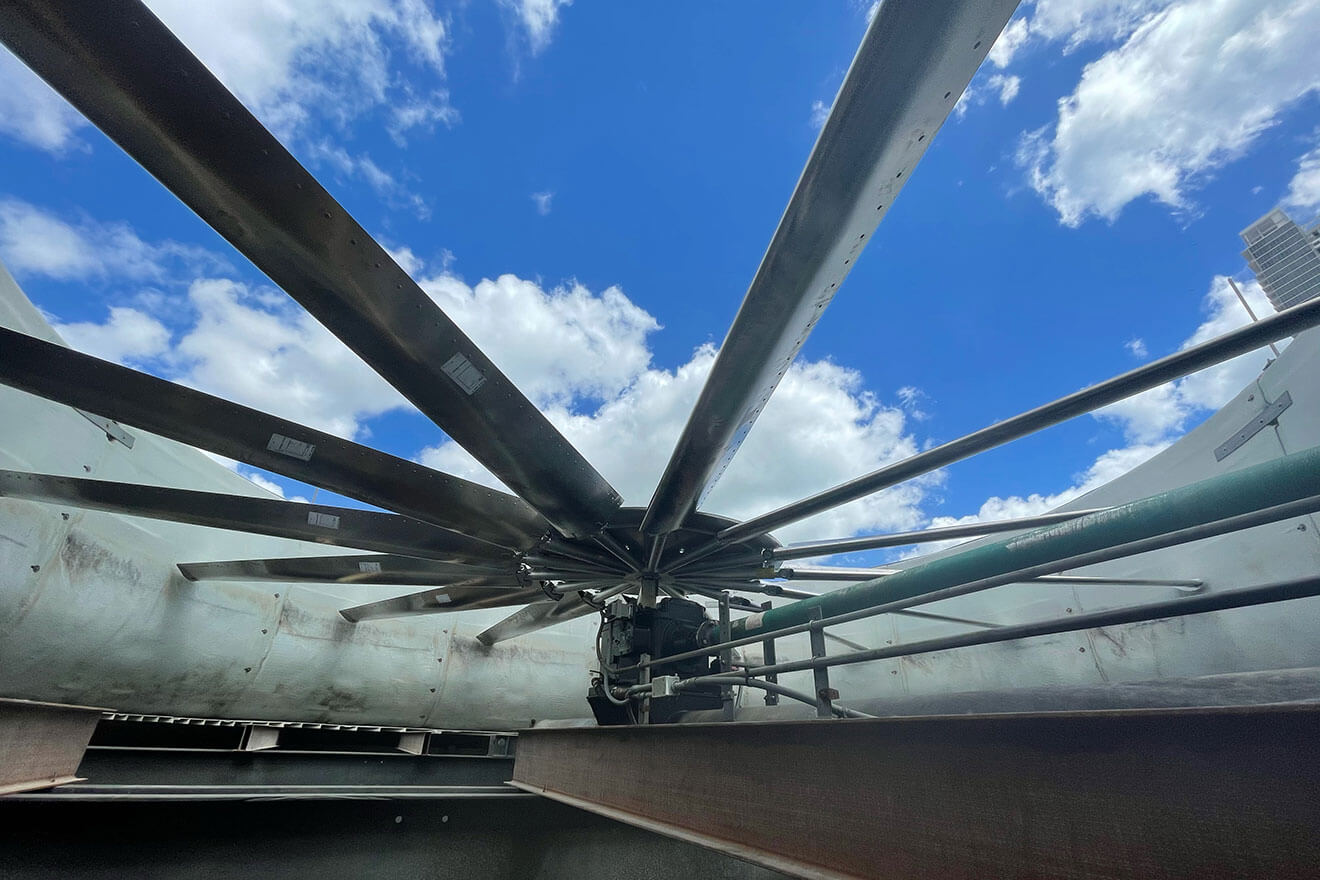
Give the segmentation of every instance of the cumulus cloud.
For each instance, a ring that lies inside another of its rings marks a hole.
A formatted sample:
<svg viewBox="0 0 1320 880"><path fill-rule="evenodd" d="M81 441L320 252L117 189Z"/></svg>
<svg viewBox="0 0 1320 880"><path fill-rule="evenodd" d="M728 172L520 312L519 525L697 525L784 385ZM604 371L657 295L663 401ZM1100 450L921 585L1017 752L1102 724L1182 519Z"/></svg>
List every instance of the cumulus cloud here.
<svg viewBox="0 0 1320 880"><path fill-rule="evenodd" d="M1070 46L1084 39L1128 35L1124 43L1087 65L1073 93L1060 101L1056 122L1024 135L1016 155L1032 187L1054 207L1064 225L1077 226L1090 216L1113 220L1129 202L1147 195L1181 212L1195 208L1190 194L1207 175L1243 154L1295 102L1320 87L1320 70L1311 56L1312 35L1320 31L1320 0L1187 0L1159 9L1156 3L1121 4L1077 1L1039 4L1030 28L1044 36L1071 33Z"/></svg>
<svg viewBox="0 0 1320 880"><path fill-rule="evenodd" d="M544 191L531 194L530 198L533 202L539 215L545 216L549 214L551 210L554 193L550 191Z"/></svg>
<svg viewBox="0 0 1320 880"><path fill-rule="evenodd" d="M1126 38L1152 14L1170 5L1171 0L1038 0L1029 23L1030 34L1051 41L1065 40L1065 51L1071 51L1088 42L1110 42Z"/></svg>
<svg viewBox="0 0 1320 880"><path fill-rule="evenodd" d="M1136 337L1125 343L1124 346L1130 354L1137 358L1143 359L1147 357L1149 352L1146 344L1143 339Z"/></svg>
<svg viewBox="0 0 1320 880"><path fill-rule="evenodd" d="M27 145L58 154L83 146L76 133L88 123L67 102L4 47L0 47L0 132Z"/></svg>
<svg viewBox="0 0 1320 880"><path fill-rule="evenodd" d="M117 306L111 308L108 319L104 323L82 322L64 324L55 323L54 328L71 347L100 358L122 364L158 357L168 351L171 333L161 321L134 308Z"/></svg>
<svg viewBox="0 0 1320 880"><path fill-rule="evenodd" d="M223 261L201 248L172 241L149 243L140 238L127 224L102 222L86 217L71 221L29 203L12 198L0 200L0 255L13 273L21 277L39 276L61 281L72 281L113 277L144 281L159 281L182 269L191 271L212 270L224 267Z"/></svg>
<svg viewBox="0 0 1320 880"><path fill-rule="evenodd" d="M988 55L988 59L993 66L1000 68L1007 67L1012 61L1017 52L1025 45L1028 39L1028 24L1026 19L1021 17L1012 19L1002 32L992 47Z"/></svg>
<svg viewBox="0 0 1320 880"><path fill-rule="evenodd" d="M903 411L883 404L863 389L860 374L827 362L800 362L790 369L739 452L702 507L711 512L742 518L769 510L919 451L916 440L907 432ZM712 346L703 346L676 370L645 369L623 391L590 412L572 412L559 405L547 409L548 417L624 496L626 504L643 506L647 503L717 354ZM923 519L919 506L935 477L891 489L780 530L778 537L787 540L851 535L858 531L911 528ZM493 484L489 475L455 444L447 443L424 450L419 459L434 467Z"/></svg>
<svg viewBox="0 0 1320 880"><path fill-rule="evenodd" d="M230 400L347 438L364 437L363 421L385 412L409 406L403 398L331 333L280 292L265 288L255 288L225 279L202 279L190 285L187 296L194 313L190 327L182 332L167 356L166 377Z"/></svg>
<svg viewBox="0 0 1320 880"><path fill-rule="evenodd" d="M1285 207L1303 214L1302 220L1310 219L1308 215L1320 210L1320 146L1302 155L1297 162L1297 170L1290 182L1282 203Z"/></svg>
<svg viewBox="0 0 1320 880"><path fill-rule="evenodd" d="M314 115L343 122L374 107L387 106L403 94L392 75L392 59L383 37L391 36L403 41L411 61L442 75L448 42L448 25L424 0L287 0L278 4L256 0L234 0L221 6L182 0L150 0L151 9L194 52L213 73L268 125L284 136L294 133Z"/></svg>

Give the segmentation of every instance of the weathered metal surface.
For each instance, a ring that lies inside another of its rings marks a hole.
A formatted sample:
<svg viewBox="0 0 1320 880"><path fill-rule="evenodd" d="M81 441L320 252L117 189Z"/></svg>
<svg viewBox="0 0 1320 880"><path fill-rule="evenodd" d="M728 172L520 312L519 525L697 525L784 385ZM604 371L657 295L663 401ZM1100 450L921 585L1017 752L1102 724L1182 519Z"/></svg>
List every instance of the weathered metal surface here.
<svg viewBox="0 0 1320 880"><path fill-rule="evenodd" d="M0 496L35 500L48 503L294 539L330 545L408 554L452 562L488 563L513 560L513 552L457 532L425 524L409 517L365 510L148 485L43 474L0 470Z"/></svg>
<svg viewBox="0 0 1320 880"><path fill-rule="evenodd" d="M66 405L96 409L145 430L415 518L425 522L508 547L527 549L548 529L548 523L517 498L344 439L4 328L0 328L0 382ZM123 434L114 423L78 410L105 431Z"/></svg>
<svg viewBox="0 0 1320 880"><path fill-rule="evenodd" d="M501 573L512 577L516 567L513 562L502 566L496 564L480 565L465 563L454 564L413 557L384 554L357 554L342 556L239 560L178 564L179 571L191 581L215 580L329 583L384 585L440 585L451 582L458 576Z"/></svg>
<svg viewBox="0 0 1320 880"><path fill-rule="evenodd" d="M314 792L292 804L280 793L268 799L122 799L112 803L94 802L90 794L78 798L50 795L7 804L0 798L0 876L39 880L120 880L125 877L186 877L196 880L367 877L394 880L422 878L477 878L491 880L671 880L674 876L732 880L772 880L781 874L517 791L496 796L430 791L419 797L394 796L386 789L369 798L344 798L340 790Z"/></svg>
<svg viewBox="0 0 1320 880"><path fill-rule="evenodd" d="M7 3L0 18L0 38L13 52L441 428L566 535L589 535L610 518L621 498L568 441L385 251L173 34L139 0L106 0L91 10L77 0Z"/></svg>
<svg viewBox="0 0 1320 880"><path fill-rule="evenodd" d="M879 223L892 204L1018 4L1017 0L887 0L876 12L809 159L654 494L642 529L648 534L666 534L680 527L727 466Z"/></svg>
<svg viewBox="0 0 1320 880"><path fill-rule="evenodd" d="M102 709L0 698L0 795L52 787L79 779L77 771L87 744L102 713Z"/></svg>
<svg viewBox="0 0 1320 880"><path fill-rule="evenodd" d="M1093 878L1311 877L1320 861L1320 798L1320 706L1218 710L1163 710L659 727L533 730L521 736L513 781L520 787L805 877Z"/></svg>

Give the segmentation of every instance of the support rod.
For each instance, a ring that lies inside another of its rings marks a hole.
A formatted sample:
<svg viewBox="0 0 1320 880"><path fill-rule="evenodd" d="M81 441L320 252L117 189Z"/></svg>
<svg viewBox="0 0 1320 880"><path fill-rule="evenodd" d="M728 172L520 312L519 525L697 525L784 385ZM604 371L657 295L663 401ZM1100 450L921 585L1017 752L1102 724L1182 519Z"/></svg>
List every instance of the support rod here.
<svg viewBox="0 0 1320 880"><path fill-rule="evenodd" d="M1103 508L1085 509L1053 512L1034 516L995 521L969 523L904 532L796 544L773 549L765 555L769 560L783 560L814 557L979 536L1042 526L1064 521L1097 512Z"/></svg>
<svg viewBox="0 0 1320 880"><path fill-rule="evenodd" d="M1311 576L1248 588L1100 611L1058 619L1021 624L851 653L761 666L746 670L747 675L760 676L859 663L964 647L1175 617L1180 617L1298 599L1320 596L1320 576Z"/></svg>
<svg viewBox="0 0 1320 880"><path fill-rule="evenodd" d="M987 544L908 568L894 574L779 607L755 617L753 627L771 629L809 622L811 609L819 605L827 617L915 596L1063 558L1254 511L1320 494L1320 447L1313 448L1216 476L1098 513ZM744 620L735 623L732 634L737 638L747 633Z"/></svg>
<svg viewBox="0 0 1320 880"><path fill-rule="evenodd" d="M1088 412L1110 404L1293 335L1320 324L1320 299L1314 299L1259 321L1062 398L789 505L722 530L713 541L688 553L675 567L703 558L716 548L768 532L860 498Z"/></svg>

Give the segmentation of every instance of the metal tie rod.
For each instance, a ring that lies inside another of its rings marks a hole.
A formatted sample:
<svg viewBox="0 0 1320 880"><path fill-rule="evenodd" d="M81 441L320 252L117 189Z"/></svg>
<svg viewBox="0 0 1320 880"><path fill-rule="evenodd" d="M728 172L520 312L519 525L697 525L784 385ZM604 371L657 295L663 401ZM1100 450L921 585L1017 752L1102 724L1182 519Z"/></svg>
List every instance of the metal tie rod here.
<svg viewBox="0 0 1320 880"><path fill-rule="evenodd" d="M1184 350L983 429L812 496L720 531L711 542L689 551L673 568L689 564L723 546L762 534L863 497L995 447L1219 363L1320 324L1320 297L1206 342Z"/></svg>
<svg viewBox="0 0 1320 880"><path fill-rule="evenodd" d="M1320 494L1266 508L1036 565L915 596L908 597L858 610L734 639L730 641L651 660L647 663L613 670L614 675L642 667L675 662L695 657L712 655L724 650L806 632L814 628L824 628L953 598L1013 583L1019 583L1046 574L1145 553L1320 511ZM1191 596L1173 601L1186 602L1199 597Z"/></svg>
<svg viewBox="0 0 1320 880"><path fill-rule="evenodd" d="M1097 512L1105 508L1093 508L1067 511L1059 511L1033 516L1002 520L952 525L905 532L797 544L771 549L764 557L770 560L786 560L909 545L992 534L1053 524Z"/></svg>
<svg viewBox="0 0 1320 880"><path fill-rule="evenodd" d="M1310 576L1247 588L1088 613L1067 618L1012 625L921 641L908 644L756 667L744 670L747 676L759 676L853 664L953 649L1160 619L1186 616L1320 596L1320 576Z"/></svg>

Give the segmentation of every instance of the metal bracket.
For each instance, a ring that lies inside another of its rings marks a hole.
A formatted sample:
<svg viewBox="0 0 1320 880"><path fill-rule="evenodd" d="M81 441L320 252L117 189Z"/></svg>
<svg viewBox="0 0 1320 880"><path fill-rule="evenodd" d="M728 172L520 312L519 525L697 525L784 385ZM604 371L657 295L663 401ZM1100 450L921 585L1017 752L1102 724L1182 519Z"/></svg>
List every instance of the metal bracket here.
<svg viewBox="0 0 1320 880"><path fill-rule="evenodd" d="M1265 427L1277 420L1280 415L1293 404L1289 392L1285 391L1272 403L1267 406L1242 428L1214 450L1215 461L1222 461L1243 445Z"/></svg>
<svg viewBox="0 0 1320 880"><path fill-rule="evenodd" d="M106 434L108 441L117 441L131 449L135 442L134 437L115 421L75 408L78 413Z"/></svg>

